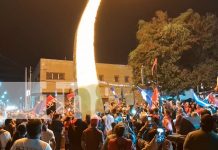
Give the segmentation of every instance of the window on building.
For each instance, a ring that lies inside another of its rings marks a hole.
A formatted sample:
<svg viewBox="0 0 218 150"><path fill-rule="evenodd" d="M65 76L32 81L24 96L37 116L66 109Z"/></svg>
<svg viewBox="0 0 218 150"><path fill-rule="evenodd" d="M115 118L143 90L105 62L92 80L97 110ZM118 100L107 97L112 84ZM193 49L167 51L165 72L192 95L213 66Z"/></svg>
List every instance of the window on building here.
<svg viewBox="0 0 218 150"><path fill-rule="evenodd" d="M49 80L64 80L65 78L65 74L63 73L57 73L51 72L47 72L46 75L46 79Z"/></svg>
<svg viewBox="0 0 218 150"><path fill-rule="evenodd" d="M115 82L119 82L119 77L120 76L116 75L115 74L114 79Z"/></svg>
<svg viewBox="0 0 218 150"><path fill-rule="evenodd" d="M59 78L58 77L58 73L53 73L53 80L58 80Z"/></svg>
<svg viewBox="0 0 218 150"><path fill-rule="evenodd" d="M103 75L99 75L99 81L104 81L104 76Z"/></svg>
<svg viewBox="0 0 218 150"><path fill-rule="evenodd" d="M46 79L48 80L52 80L54 78L52 76L54 75L50 72L47 72L46 75Z"/></svg>
<svg viewBox="0 0 218 150"><path fill-rule="evenodd" d="M129 76L125 76L125 83L129 83Z"/></svg>
<svg viewBox="0 0 218 150"><path fill-rule="evenodd" d="M65 74L63 73L59 73L58 76L59 74L58 79L60 80L64 80L65 78Z"/></svg>

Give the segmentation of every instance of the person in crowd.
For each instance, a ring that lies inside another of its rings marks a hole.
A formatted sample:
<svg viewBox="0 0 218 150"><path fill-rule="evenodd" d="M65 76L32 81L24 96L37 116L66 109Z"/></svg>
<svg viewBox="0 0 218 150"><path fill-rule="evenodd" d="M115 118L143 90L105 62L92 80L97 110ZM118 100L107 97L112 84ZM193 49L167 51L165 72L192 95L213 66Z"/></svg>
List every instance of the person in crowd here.
<svg viewBox="0 0 218 150"><path fill-rule="evenodd" d="M115 130L116 138L109 140L108 146L108 150L131 150L135 149L131 141L132 140L130 140L126 138L124 138L125 127L123 123L119 123L115 126Z"/></svg>
<svg viewBox="0 0 218 150"><path fill-rule="evenodd" d="M106 133L111 130L112 130L111 122L112 124L114 121L114 117L110 114L110 110L106 110L105 116L102 117L102 119L103 119L105 123L105 127Z"/></svg>
<svg viewBox="0 0 218 150"><path fill-rule="evenodd" d="M195 111L196 109L196 105L193 101L191 104L191 113Z"/></svg>
<svg viewBox="0 0 218 150"><path fill-rule="evenodd" d="M9 133L10 131L11 136L13 136L15 129L16 124L15 123L13 119L7 119L6 118L5 123L4 129L8 131Z"/></svg>
<svg viewBox="0 0 218 150"><path fill-rule="evenodd" d="M155 129L151 129L148 133L148 137L149 137L147 141L144 142L144 148L143 146L142 150L158 150L160 148L161 144L156 142L155 136L157 132L157 130Z"/></svg>
<svg viewBox="0 0 218 150"><path fill-rule="evenodd" d="M46 123L43 123L42 127L41 140L49 144L50 144L51 148L54 150L56 146L56 143L54 134L52 130L48 129Z"/></svg>
<svg viewBox="0 0 218 150"><path fill-rule="evenodd" d="M200 115L199 117L198 113L194 112L192 112L190 117L187 117L187 121L188 119L192 124L194 126L195 130L200 128Z"/></svg>
<svg viewBox="0 0 218 150"><path fill-rule="evenodd" d="M190 102L186 102L184 106L185 113L188 115L190 115L191 111L191 107L189 103Z"/></svg>
<svg viewBox="0 0 218 150"><path fill-rule="evenodd" d="M138 142L137 140L137 147L139 148L143 148L146 141L149 142L150 142L149 139L150 139L149 136L151 134L147 134L150 132L148 131L154 130L158 127L157 126L155 122L154 122L152 117L151 120L152 121L148 121L147 117L148 118L147 116L146 119L144 121L145 123L143 127L142 126L138 133L137 138Z"/></svg>
<svg viewBox="0 0 218 150"><path fill-rule="evenodd" d="M78 114L77 119L75 118L73 122L70 125L68 131L69 145L69 149L72 150L82 150L81 142L81 138L84 130L88 127L87 123L82 120L81 117L83 116L79 115Z"/></svg>
<svg viewBox="0 0 218 150"><path fill-rule="evenodd" d="M115 130L116 123L114 121L111 126L112 126L112 130L108 132L107 137L106 135L106 139L103 146L103 150L107 150L108 148L108 142L112 139L116 138L116 135L114 130Z"/></svg>
<svg viewBox="0 0 218 150"><path fill-rule="evenodd" d="M201 129L191 132L187 135L184 144L183 149L186 150L217 150L218 146L218 135L212 131L214 127L215 123L213 118L212 116L208 114L203 114L201 118Z"/></svg>
<svg viewBox="0 0 218 150"><path fill-rule="evenodd" d="M86 113L85 122L87 125L88 127L90 124L91 117L88 113L87 115Z"/></svg>
<svg viewBox="0 0 218 150"><path fill-rule="evenodd" d="M41 150L52 150L49 144L45 142L40 140L41 133L42 129L42 121L39 119L30 119L27 124L26 126L27 132L27 138L22 138L18 140L15 141L11 148L11 150L24 150L28 149Z"/></svg>
<svg viewBox="0 0 218 150"><path fill-rule="evenodd" d="M122 117L121 113L115 113L114 116L114 122L117 123L122 122Z"/></svg>
<svg viewBox="0 0 218 150"><path fill-rule="evenodd" d="M203 109L201 112L201 116L200 114L201 117L207 114L210 115L212 115L210 111L206 109Z"/></svg>
<svg viewBox="0 0 218 150"><path fill-rule="evenodd" d="M189 117L185 115L184 116L183 109L180 107L177 112L177 116L175 121L175 125L176 133L183 135L186 135L190 132L195 130L195 128L193 124L187 119Z"/></svg>
<svg viewBox="0 0 218 150"><path fill-rule="evenodd" d="M164 112L164 116L162 122L163 126L166 130L166 132L171 133L173 132L173 126L172 122L171 115L170 111L166 109Z"/></svg>
<svg viewBox="0 0 218 150"><path fill-rule="evenodd" d="M91 125L92 126L83 131L82 137L81 139L81 143L83 150L101 150L103 146L104 141L104 137L102 131L101 131L98 129L97 128L99 120L99 117L96 115L95 115L91 117L91 121L90 123Z"/></svg>
<svg viewBox="0 0 218 150"><path fill-rule="evenodd" d="M49 130L50 128L53 132L55 137L56 145L56 150L60 150L61 146L62 135L63 127L64 126L62 122L61 121L61 115L59 114L54 114L52 122L50 126L49 125Z"/></svg>
<svg viewBox="0 0 218 150"><path fill-rule="evenodd" d="M0 119L0 148L1 150L5 150L7 143L11 140L11 136L10 132L7 131L3 129L4 125L4 120L2 119Z"/></svg>
<svg viewBox="0 0 218 150"><path fill-rule="evenodd" d="M111 122L112 130L108 131L107 136L111 134L114 134L114 128L116 124L114 121L112 124Z"/></svg>
<svg viewBox="0 0 218 150"><path fill-rule="evenodd" d="M19 124L16 129L15 133L13 135L12 140L8 141L7 145L6 146L6 150L10 150L11 147L15 141L19 139L27 137L26 136L27 130L26 129L26 125L22 124Z"/></svg>
<svg viewBox="0 0 218 150"><path fill-rule="evenodd" d="M69 128L71 124L71 120L72 122L71 117L67 116L64 121L64 131L65 145L65 150L69 150L69 144L70 146L68 134Z"/></svg>

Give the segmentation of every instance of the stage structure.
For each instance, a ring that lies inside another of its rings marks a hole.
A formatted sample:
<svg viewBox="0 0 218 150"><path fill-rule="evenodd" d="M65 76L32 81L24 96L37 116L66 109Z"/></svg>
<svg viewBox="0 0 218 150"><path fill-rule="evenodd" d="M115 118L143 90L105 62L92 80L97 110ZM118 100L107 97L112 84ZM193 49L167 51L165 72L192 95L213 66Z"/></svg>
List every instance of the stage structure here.
<svg viewBox="0 0 218 150"><path fill-rule="evenodd" d="M74 56L75 68L76 68L75 73L78 91L76 92L77 94L74 101L75 111L75 113L80 112L81 112L83 117L87 114L93 115L97 112L103 112L103 104L100 96L99 85L96 71L95 60L94 46L95 18L96 18L98 9L101 2L101 0L89 0L84 11L79 24L76 35L75 42Z"/></svg>

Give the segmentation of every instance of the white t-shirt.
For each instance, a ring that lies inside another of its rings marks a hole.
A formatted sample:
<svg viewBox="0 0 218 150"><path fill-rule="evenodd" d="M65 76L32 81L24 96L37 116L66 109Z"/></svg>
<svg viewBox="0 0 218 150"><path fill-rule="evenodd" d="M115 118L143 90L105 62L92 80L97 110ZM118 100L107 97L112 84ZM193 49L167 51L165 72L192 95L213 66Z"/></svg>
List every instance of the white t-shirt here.
<svg viewBox="0 0 218 150"><path fill-rule="evenodd" d="M2 149L4 150L6 146L6 145L11 138L11 136L9 132L5 130L2 129L0 130L0 133L2 133L0 136L1 147L2 147ZM4 131L4 132L3 132ZM3 132L3 133L2 132Z"/></svg>
<svg viewBox="0 0 218 150"><path fill-rule="evenodd" d="M41 140L45 142L50 144L50 142L52 139L56 139L55 138L53 131L49 129L46 130L48 131L42 131L41 136Z"/></svg>
<svg viewBox="0 0 218 150"><path fill-rule="evenodd" d="M16 141L15 142L11 148L11 150L52 150L49 144L45 142L38 139L33 139L23 138L21 139L20 139Z"/></svg>
<svg viewBox="0 0 218 150"><path fill-rule="evenodd" d="M102 117L104 118L102 118L105 122L105 127L107 132L111 130L112 130L111 122L112 124L114 121L114 119L112 115L108 114Z"/></svg>

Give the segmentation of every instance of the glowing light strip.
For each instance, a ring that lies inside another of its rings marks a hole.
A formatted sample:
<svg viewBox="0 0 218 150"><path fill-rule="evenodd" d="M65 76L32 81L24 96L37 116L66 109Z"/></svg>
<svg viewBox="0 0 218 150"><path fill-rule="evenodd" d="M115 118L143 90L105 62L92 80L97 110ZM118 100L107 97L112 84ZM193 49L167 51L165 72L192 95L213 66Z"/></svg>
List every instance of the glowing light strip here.
<svg viewBox="0 0 218 150"><path fill-rule="evenodd" d="M82 102L82 106L85 106L85 110L81 110L84 116L84 113L89 113L94 114L95 112L97 99L99 99L99 95L97 95L98 85L98 80L96 71L94 49L94 37L95 27L94 29L96 15L97 15L98 8L100 4L101 0L89 0L83 14L79 24L79 26L77 30L76 47L76 71L77 83L79 91L85 88L88 92L90 96L91 97L85 97L79 93L80 97L82 97L81 102ZM86 103L90 102L90 106L87 107ZM81 108L84 109L84 107Z"/></svg>
<svg viewBox="0 0 218 150"><path fill-rule="evenodd" d="M94 32L95 16L97 15L97 11L100 4L101 0L90 0L87 5L84 12L79 25L77 32L77 43L76 52L77 74L77 78L78 86L85 86L94 84L98 84L98 80L97 78L95 62L94 49Z"/></svg>

